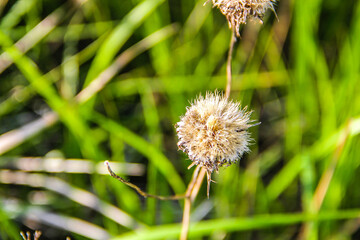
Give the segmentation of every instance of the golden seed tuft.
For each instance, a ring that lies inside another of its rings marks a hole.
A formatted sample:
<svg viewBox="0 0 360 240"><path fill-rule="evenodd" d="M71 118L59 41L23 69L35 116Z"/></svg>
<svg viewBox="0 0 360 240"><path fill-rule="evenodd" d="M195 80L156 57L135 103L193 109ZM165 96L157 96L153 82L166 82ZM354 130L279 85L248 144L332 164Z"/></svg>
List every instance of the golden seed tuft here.
<svg viewBox="0 0 360 240"><path fill-rule="evenodd" d="M248 17L252 17L258 19L261 23L267 9L271 9L275 13L274 5L276 0L211 0L214 8L215 7L219 8L221 12L227 19L230 28L235 32L238 37L240 36L240 24L246 24Z"/></svg>
<svg viewBox="0 0 360 240"><path fill-rule="evenodd" d="M249 151L248 147L250 138L247 129L252 126L250 119L251 112L247 112L245 108L241 109L239 103L230 101L218 92L206 94L205 98L200 95L187 109L186 113L176 125L176 129L179 139L178 144L178 148L187 154L194 164L199 165L207 170L208 174L218 170L224 164L229 165L236 162L245 152Z"/></svg>

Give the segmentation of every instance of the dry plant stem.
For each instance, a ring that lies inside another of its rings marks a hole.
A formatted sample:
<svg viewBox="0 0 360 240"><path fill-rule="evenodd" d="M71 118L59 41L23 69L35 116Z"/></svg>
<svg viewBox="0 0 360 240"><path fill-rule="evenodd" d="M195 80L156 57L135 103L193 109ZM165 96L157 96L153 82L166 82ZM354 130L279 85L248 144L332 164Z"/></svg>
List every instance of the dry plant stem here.
<svg viewBox="0 0 360 240"><path fill-rule="evenodd" d="M211 179L211 172L210 171L206 171L207 177L207 196L209 199L210 185L212 180Z"/></svg>
<svg viewBox="0 0 360 240"><path fill-rule="evenodd" d="M201 168L200 172L197 177L196 180L196 181L193 188L192 189L190 196L191 201L192 203L195 199L199 191L203 180L206 173L206 169L205 168Z"/></svg>
<svg viewBox="0 0 360 240"><path fill-rule="evenodd" d="M185 195L186 197L190 197L193 190L194 189L197 182L197 180L199 176L200 168L202 167L198 166L197 166L194 171L192 177L191 181L188 185Z"/></svg>
<svg viewBox="0 0 360 240"><path fill-rule="evenodd" d="M189 184L186 193L186 197L184 203L184 207L182 223L182 227L181 231L180 240L186 240L188 235L190 221L190 217L191 203L193 202L197 195L202 183L204 177L206 172L205 168L201 168L200 166L197 166L195 170L193 175L192 180Z"/></svg>
<svg viewBox="0 0 360 240"><path fill-rule="evenodd" d="M182 227L181 231L180 240L186 240L188 236L189 227L190 221L190 216L191 204L191 200L188 196L186 199L185 197L184 205L183 216L182 223Z"/></svg>
<svg viewBox="0 0 360 240"><path fill-rule="evenodd" d="M236 36L234 31L233 30L232 35L230 41L229 51L228 54L226 70L227 82L225 94L226 99L227 98L229 98L231 90L232 74L232 68L231 66L233 51L236 40Z"/></svg>
<svg viewBox="0 0 360 240"><path fill-rule="evenodd" d="M207 169L197 166L193 174L192 179L187 188L186 193L182 195L166 196L160 196L147 193L143 191L137 186L129 182L117 175L113 172L108 161L104 161L111 176L121 182L137 191L141 196L145 197L150 197L155 198L161 200L174 200L185 199L182 224L182 228L180 238L182 240L186 240L188 233L190 221L190 217L191 203L196 197L198 193L205 175Z"/></svg>
<svg viewBox="0 0 360 240"><path fill-rule="evenodd" d="M346 142L349 136L350 132L350 128L351 120L346 126L345 131L341 135L338 141L335 153L329 166L325 172L323 173L317 186L314 194L312 199L311 206L312 213L319 211L322 205L327 192L328 192L331 180L332 180L334 173L340 157L343 151ZM307 239L309 228L310 228L309 223L304 223L300 231L299 240Z"/></svg>
<svg viewBox="0 0 360 240"><path fill-rule="evenodd" d="M323 203L325 197L330 185L332 178L341 155L344 149L345 144L348 139L350 132L350 127L351 121L349 121L346 126L345 130L342 134L338 141L336 150L333 157L329 167L328 168L323 174L320 179L319 183L316 189L312 200L312 204L313 208L317 211L319 211Z"/></svg>
<svg viewBox="0 0 360 240"><path fill-rule="evenodd" d="M111 176L121 182L137 191L140 195L146 198L149 197L155 198L161 200L177 200L186 198L187 197L183 194L181 195L165 196L160 196L147 193L143 191L137 186L136 185L129 182L117 175L113 172L108 161L105 161L105 163L109 172Z"/></svg>

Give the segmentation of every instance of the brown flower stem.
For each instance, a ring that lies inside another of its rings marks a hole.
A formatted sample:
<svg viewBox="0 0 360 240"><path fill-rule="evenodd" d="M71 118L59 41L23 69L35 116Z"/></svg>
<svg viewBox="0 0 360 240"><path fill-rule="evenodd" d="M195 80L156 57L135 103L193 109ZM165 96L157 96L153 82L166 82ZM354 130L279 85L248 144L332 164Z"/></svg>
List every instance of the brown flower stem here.
<svg viewBox="0 0 360 240"><path fill-rule="evenodd" d="M202 167L198 166L197 166L194 171L192 177L192 178L189 184L188 185L185 195L187 197L189 197L191 194L197 182L197 180L199 176L200 168Z"/></svg>
<svg viewBox="0 0 360 240"><path fill-rule="evenodd" d="M232 68L231 66L233 51L236 40L235 32L233 30L232 35L230 40L230 44L228 54L226 70L227 81L225 94L225 98L229 98L231 90L232 74Z"/></svg>
<svg viewBox="0 0 360 240"><path fill-rule="evenodd" d="M190 195L191 202L193 202L195 199L199 191L203 180L206 172L206 169L205 168L201 168L200 173L199 173L193 188Z"/></svg>
<svg viewBox="0 0 360 240"><path fill-rule="evenodd" d="M186 198L186 195L182 194L183 195L164 196L155 195L147 193L143 191L137 186L136 185L129 182L117 175L113 172L108 161L105 161L105 163L109 172L111 176L121 182L137 191L140 195L146 198L149 197L155 198L161 200L177 200Z"/></svg>
<svg viewBox="0 0 360 240"><path fill-rule="evenodd" d="M312 201L312 207L315 211L319 211L322 205L334 174L336 167L338 164L341 155L344 149L344 147L348 139L350 133L350 129L351 121L349 121L346 126L343 133L341 134L336 147L336 150L333 157L331 162L328 168L322 175L314 193Z"/></svg>
<svg viewBox="0 0 360 240"><path fill-rule="evenodd" d="M186 240L188 236L189 226L190 222L190 218L191 202L190 197L186 197L184 203L183 217L182 222L182 227L180 236L180 240Z"/></svg>
<svg viewBox="0 0 360 240"><path fill-rule="evenodd" d="M183 199L185 200L184 205L181 234L180 236L180 240L186 240L188 235L190 220L190 216L191 204L195 199L200 189L203 180L207 171L206 169L199 166L196 167L193 174L192 179L188 185L187 189L185 193L181 195L167 196L160 196L147 193L143 191L137 186L127 181L113 172L108 161L105 161L105 165L107 166L107 169L111 176L121 182L137 191L141 196L145 197L150 197L155 198L161 200L176 200Z"/></svg>
<svg viewBox="0 0 360 240"><path fill-rule="evenodd" d="M186 195L184 205L183 217L182 222L182 227L180 236L180 240L186 240L188 236L189 227L190 221L190 217L191 203L193 202L197 195L201 186L203 179L205 175L206 171L205 169L200 167L201 166L197 166L193 174L193 176L191 182L190 182L186 191Z"/></svg>

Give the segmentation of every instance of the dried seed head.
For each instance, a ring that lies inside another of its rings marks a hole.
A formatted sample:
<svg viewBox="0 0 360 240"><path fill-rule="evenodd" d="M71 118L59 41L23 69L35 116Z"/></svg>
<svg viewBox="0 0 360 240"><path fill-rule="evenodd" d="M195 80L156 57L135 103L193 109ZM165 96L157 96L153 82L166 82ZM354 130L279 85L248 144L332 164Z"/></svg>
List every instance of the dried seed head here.
<svg viewBox="0 0 360 240"><path fill-rule="evenodd" d="M227 20L228 20L229 28L236 32L236 34L239 38L240 34L239 32L241 24L246 24L248 17L252 17L260 20L261 23L267 9L271 9L275 13L274 5L276 0L212 0L213 6L219 8L222 14L226 16Z"/></svg>
<svg viewBox="0 0 360 240"><path fill-rule="evenodd" d="M239 103L230 101L221 94L216 92L206 94L205 98L200 95L187 109L186 113L176 125L177 134L179 139L178 144L179 149L187 153L193 164L199 165L205 168L209 175L220 167L225 164L229 165L237 161L245 152L249 151L248 147L250 138L247 129L252 126L250 119L250 112L246 112L246 108L240 110Z"/></svg>

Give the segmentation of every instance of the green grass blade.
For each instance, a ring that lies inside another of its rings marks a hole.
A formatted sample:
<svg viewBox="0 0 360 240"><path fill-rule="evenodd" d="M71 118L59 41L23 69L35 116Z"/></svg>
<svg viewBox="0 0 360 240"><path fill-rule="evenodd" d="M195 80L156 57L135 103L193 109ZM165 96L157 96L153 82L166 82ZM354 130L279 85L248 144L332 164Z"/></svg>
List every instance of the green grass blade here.
<svg viewBox="0 0 360 240"><path fill-rule="evenodd" d="M313 215L301 213L285 214L272 214L261 216L261 215L248 218L219 219L204 221L194 224L190 227L189 234L189 238L206 236L219 231L233 232L234 231L245 231L258 229L262 229L287 226L309 221L321 221L338 220L358 218L360 217L360 209L352 209L350 210L346 210L331 212L323 212L317 215ZM113 240L148 240L175 238L179 236L181 228L181 224L173 224L171 225L165 225L137 231L125 234L111 239Z"/></svg>
<svg viewBox="0 0 360 240"><path fill-rule="evenodd" d="M146 0L141 3L134 8L122 21L113 31L105 41L100 48L89 70L87 77L85 81L85 87L101 72L107 67L109 66L111 62L128 38L132 35L134 31L146 18L150 14L155 10L158 5L165 1L163 0Z"/></svg>
<svg viewBox="0 0 360 240"><path fill-rule="evenodd" d="M60 117L76 137L79 143L82 147L82 151L86 157L95 159L104 158L100 150L98 149L96 139L86 137L90 131L86 123L78 113L77 106L68 104L67 102L60 98L52 84L52 82L45 78L32 60L24 55L14 46L9 38L0 30L0 43L7 54L11 57L18 68L31 84L36 91L45 98L50 107L59 114Z"/></svg>

